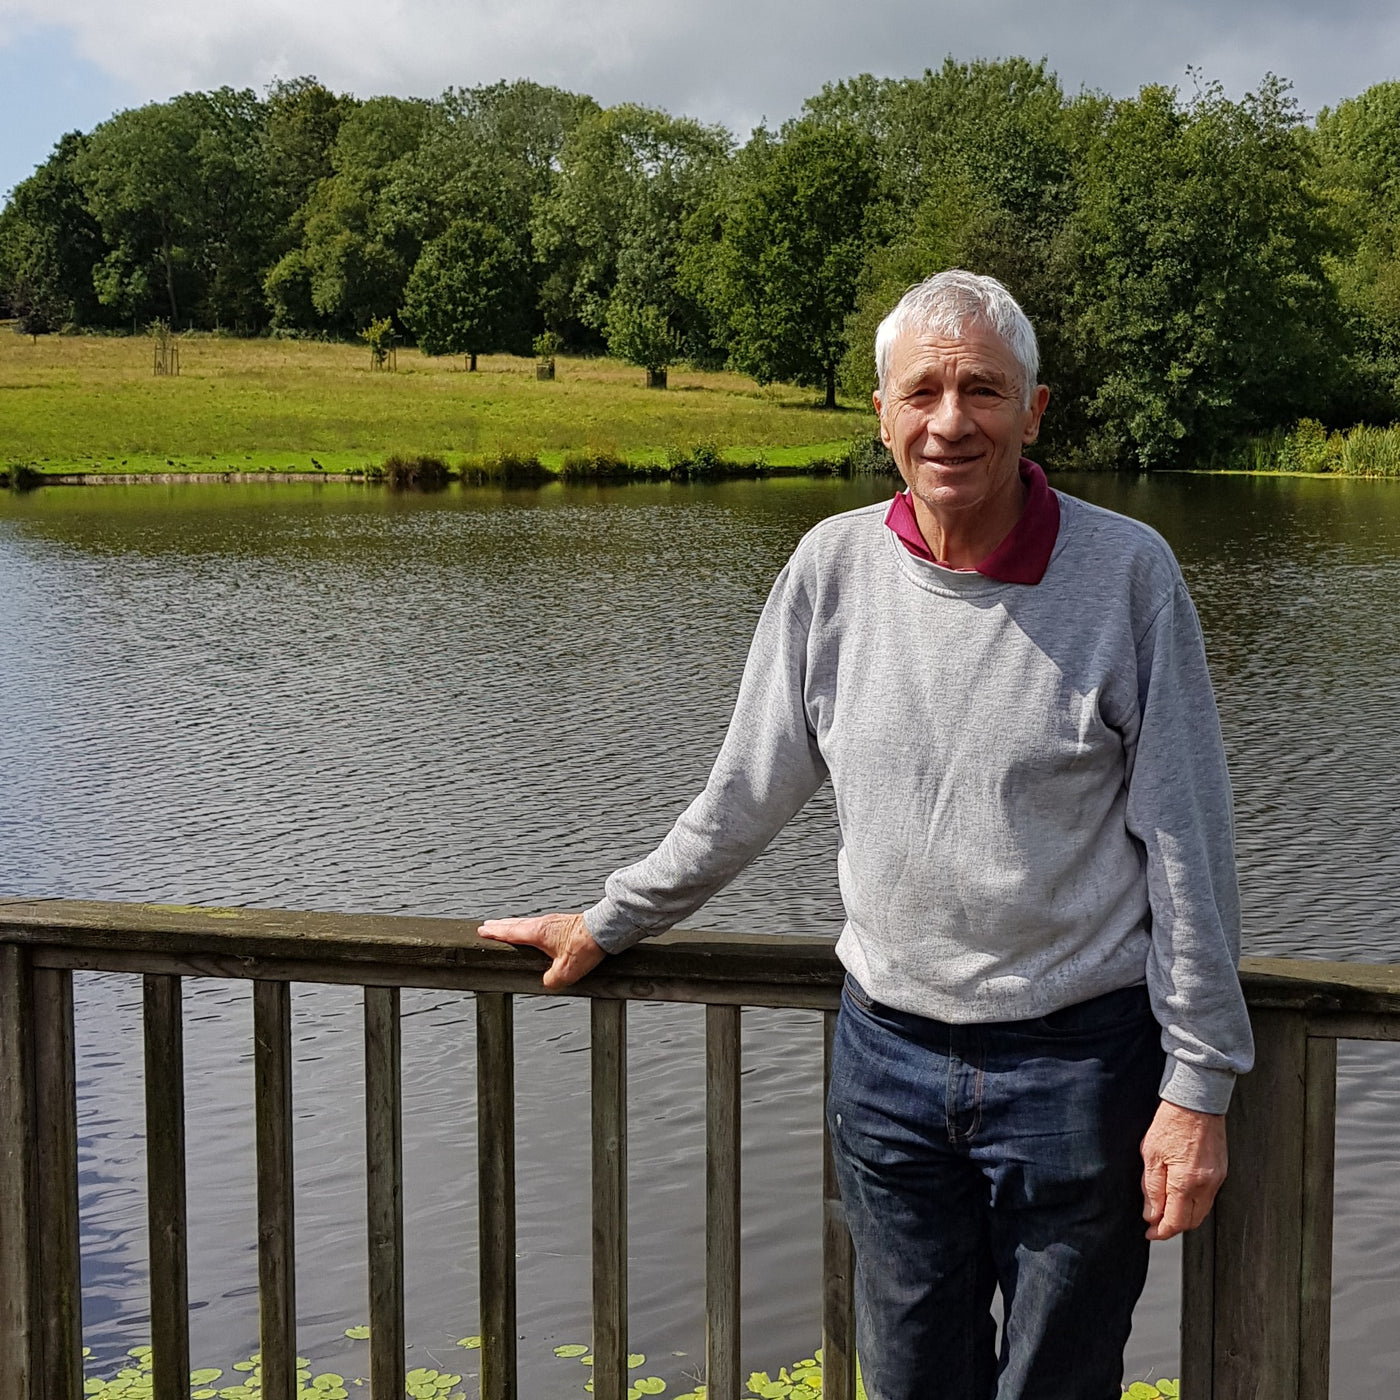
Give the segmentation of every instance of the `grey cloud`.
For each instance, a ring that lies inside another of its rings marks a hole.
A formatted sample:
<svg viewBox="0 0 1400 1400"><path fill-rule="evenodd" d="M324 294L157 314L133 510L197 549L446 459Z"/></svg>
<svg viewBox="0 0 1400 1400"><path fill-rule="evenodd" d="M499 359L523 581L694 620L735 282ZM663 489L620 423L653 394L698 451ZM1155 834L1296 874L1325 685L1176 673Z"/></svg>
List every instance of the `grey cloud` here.
<svg viewBox="0 0 1400 1400"><path fill-rule="evenodd" d="M1122 94L1148 82L1185 83L1189 64L1238 95L1271 69L1290 79L1308 111L1400 73L1400 12L1378 0L1342 0L1325 9L1297 0L1156 4L1141 0L963 0L810 0L804 4L713 0L703 6L656 5L655 0L539 0L507 7L494 0L205 0L157 0L114 6L107 0L0 0L0 46L7 17L65 25L90 59L154 99L184 88L230 83L261 87L274 75L314 72L329 84L362 93L434 94L446 86L525 76L591 93L605 103L634 99L725 124L741 133L762 116L780 123L825 82L867 71L893 76L917 73L945 57L1045 56L1071 90L1082 85Z"/></svg>

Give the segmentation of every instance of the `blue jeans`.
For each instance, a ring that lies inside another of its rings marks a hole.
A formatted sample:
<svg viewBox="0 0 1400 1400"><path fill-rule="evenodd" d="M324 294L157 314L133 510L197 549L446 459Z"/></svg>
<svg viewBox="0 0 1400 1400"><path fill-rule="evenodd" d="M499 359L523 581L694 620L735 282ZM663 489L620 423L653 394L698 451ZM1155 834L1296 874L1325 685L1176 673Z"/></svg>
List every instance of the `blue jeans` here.
<svg viewBox="0 0 1400 1400"><path fill-rule="evenodd" d="M1145 989L1129 987L1030 1021L953 1025L904 1013L874 1002L848 976L836 1031L827 1112L843 1204L856 1249L857 1345L869 1400L1119 1400L1130 1318L1145 1280L1149 1252L1142 1212L1140 1142L1154 1114L1164 1057ZM1004 1319L999 1355L991 1300L1000 1286Z"/></svg>

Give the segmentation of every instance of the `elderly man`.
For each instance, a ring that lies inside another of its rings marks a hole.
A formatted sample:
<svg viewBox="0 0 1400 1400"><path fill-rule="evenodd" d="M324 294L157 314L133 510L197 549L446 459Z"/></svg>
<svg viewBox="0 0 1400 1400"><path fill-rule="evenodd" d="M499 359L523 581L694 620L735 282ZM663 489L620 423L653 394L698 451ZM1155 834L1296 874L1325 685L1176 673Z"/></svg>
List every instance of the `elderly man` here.
<svg viewBox="0 0 1400 1400"><path fill-rule="evenodd" d="M1146 1278L1148 1245L1200 1223L1226 1172L1224 1117L1235 1076L1251 1065L1251 1032L1236 973L1238 909L1228 777L1198 621L1170 548L1146 526L1055 492L1021 450L1034 441L1047 403L1032 326L998 281L952 270L911 288L878 330L879 427L908 488L890 504L831 517L806 534L777 580L757 627L730 729L707 785L654 853L608 879L605 897L584 914L487 922L483 935L540 947L553 957L544 985L567 985L612 953L683 920L751 860L829 776L843 833L838 874L848 917L836 950L847 971L827 1107L843 1200L856 1248L858 1347L871 1400L1117 1400L1132 1311ZM999 1287L1005 1313L999 1350L991 1302Z"/></svg>

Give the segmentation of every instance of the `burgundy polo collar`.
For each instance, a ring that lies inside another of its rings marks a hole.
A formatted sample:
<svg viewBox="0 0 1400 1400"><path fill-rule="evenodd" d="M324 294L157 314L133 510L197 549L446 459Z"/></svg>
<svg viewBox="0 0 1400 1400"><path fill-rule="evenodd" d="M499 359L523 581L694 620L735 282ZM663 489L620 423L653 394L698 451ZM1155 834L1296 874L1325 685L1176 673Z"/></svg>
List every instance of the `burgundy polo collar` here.
<svg viewBox="0 0 1400 1400"><path fill-rule="evenodd" d="M1043 469L1031 460L1023 457L1019 463L1020 476L1028 488L1028 496L1020 517L1010 531L994 549L971 570L998 582L1037 585L1044 576L1058 535L1060 508L1057 494L1050 488ZM913 555L933 563L939 563L922 536L908 489L895 495L885 516L885 523Z"/></svg>

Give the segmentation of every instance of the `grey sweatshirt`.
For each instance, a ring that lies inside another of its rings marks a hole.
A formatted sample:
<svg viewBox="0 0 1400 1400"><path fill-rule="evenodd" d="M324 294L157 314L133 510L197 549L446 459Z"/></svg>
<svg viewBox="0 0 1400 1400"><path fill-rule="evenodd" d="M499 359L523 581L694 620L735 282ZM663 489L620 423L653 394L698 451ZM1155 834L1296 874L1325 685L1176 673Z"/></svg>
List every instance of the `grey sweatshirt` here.
<svg viewBox="0 0 1400 1400"><path fill-rule="evenodd" d="M869 996L900 1010L957 1023L1026 1019L1145 980L1167 1053L1161 1096L1186 1108L1223 1113L1236 1076L1252 1064L1251 1031L1237 976L1239 913L1229 779L1198 620L1172 552L1158 534L1140 523L1061 494L1061 528L1043 581L1030 587L946 569L911 556L884 522L884 503L828 518L806 534L776 581L756 629L728 733L707 784L654 852L608 878L605 897L584 914L589 933L611 953L682 921L752 861L829 775L843 839L837 866L847 917L836 951Z"/></svg>

